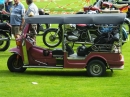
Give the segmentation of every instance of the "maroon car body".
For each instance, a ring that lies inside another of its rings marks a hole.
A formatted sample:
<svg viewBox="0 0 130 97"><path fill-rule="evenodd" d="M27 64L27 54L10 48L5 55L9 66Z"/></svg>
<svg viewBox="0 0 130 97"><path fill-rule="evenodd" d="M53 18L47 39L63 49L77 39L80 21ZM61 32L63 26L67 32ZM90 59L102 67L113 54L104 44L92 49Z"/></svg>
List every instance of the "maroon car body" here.
<svg viewBox="0 0 130 97"><path fill-rule="evenodd" d="M8 69L12 72L23 72L27 69L26 68L38 67L45 68L75 68L82 69L86 68L87 70L87 74L91 76L101 76L105 74L107 68L108 69L112 70L115 69L123 69L124 65L124 59L122 54L121 53L121 46L118 45L118 48L113 49L104 51L101 50L97 51L95 50L89 53L84 56L78 56L76 53L69 55L65 48L66 48L65 43L65 37L64 37L62 42L62 46L60 50L50 50L47 48L43 47L43 48L38 46L33 43L35 43L34 40L29 37L29 31L31 24L40 23L59 23L66 24L70 23L75 24L73 23L81 24L79 23L86 24L84 23L91 24L117 24L121 25L123 22L126 15L127 14L123 14L120 13L116 14L97 14L93 15L89 14L71 15L58 15L42 16L28 17L25 19L27 24L26 25L21 36L20 37L16 39L16 43L17 47L10 49L10 53L11 52L14 54L10 56L7 63L8 67ZM121 41L120 40L118 44L120 44ZM112 44L114 46L114 47L117 45ZM63 52L61 53L59 55L59 52ZM112 21L108 20L111 19Z"/></svg>

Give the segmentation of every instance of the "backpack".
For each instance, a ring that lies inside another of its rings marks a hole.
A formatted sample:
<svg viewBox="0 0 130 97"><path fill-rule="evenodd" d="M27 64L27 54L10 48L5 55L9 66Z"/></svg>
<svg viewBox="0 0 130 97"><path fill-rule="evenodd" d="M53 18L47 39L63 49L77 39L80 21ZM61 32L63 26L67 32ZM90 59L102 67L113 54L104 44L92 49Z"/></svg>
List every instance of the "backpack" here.
<svg viewBox="0 0 130 97"><path fill-rule="evenodd" d="M117 35L117 31L119 30L114 30L114 31L106 33L103 33L94 39L94 44L112 44L116 41L119 41L119 38L114 36Z"/></svg>

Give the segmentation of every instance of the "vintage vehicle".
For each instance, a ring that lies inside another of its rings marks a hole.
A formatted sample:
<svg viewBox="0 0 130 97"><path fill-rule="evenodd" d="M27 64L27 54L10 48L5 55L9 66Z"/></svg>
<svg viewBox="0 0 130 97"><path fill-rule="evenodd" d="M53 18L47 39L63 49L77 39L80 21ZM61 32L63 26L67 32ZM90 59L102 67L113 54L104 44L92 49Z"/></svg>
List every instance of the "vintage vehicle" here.
<svg viewBox="0 0 130 97"><path fill-rule="evenodd" d="M10 49L10 50L13 54L9 57L7 63L8 69L12 72L23 72L28 68L72 68L70 69L75 68L82 69L86 68L87 72L85 73L91 76L96 77L105 75L107 69L113 70L118 69L123 69L124 67L124 60L123 56L121 52L122 40L121 28L123 23L126 16L126 14L122 13L118 13L114 14L92 14L94 15L88 14L82 14L76 15L78 14L74 14L68 15L70 14L62 15L48 15L44 16L40 15L40 16L29 17L25 17L26 25L20 37L16 39L16 43L17 47ZM115 29L119 29L118 30L117 32L119 36L118 38L114 36L114 38L110 33L109 37L104 38L104 39L108 41L104 44L100 38L102 38L103 39L104 35L98 38L102 43L102 44L96 41L97 39L95 41L90 47L87 47L87 44L82 44L82 46L77 47L77 51L74 51L69 45L67 40L66 42L66 34L65 30L66 28L65 24L116 24ZM29 31L31 24L36 24L38 23L43 24L47 23L56 24L63 24L63 30L64 34L60 37L64 37L62 39L62 45L59 50L56 48L51 50L45 47L41 47L35 44L35 41L31 38L30 37ZM108 38L112 40L113 40L113 42L107 42L110 40L107 40Z"/></svg>

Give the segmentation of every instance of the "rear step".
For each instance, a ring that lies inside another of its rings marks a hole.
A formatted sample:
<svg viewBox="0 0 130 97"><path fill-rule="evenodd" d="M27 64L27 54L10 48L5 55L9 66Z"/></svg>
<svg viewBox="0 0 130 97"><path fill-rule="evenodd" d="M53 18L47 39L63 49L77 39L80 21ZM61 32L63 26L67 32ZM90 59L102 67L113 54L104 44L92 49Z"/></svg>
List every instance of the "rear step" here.
<svg viewBox="0 0 130 97"><path fill-rule="evenodd" d="M33 66L25 65L22 67L27 68L63 68L63 66Z"/></svg>

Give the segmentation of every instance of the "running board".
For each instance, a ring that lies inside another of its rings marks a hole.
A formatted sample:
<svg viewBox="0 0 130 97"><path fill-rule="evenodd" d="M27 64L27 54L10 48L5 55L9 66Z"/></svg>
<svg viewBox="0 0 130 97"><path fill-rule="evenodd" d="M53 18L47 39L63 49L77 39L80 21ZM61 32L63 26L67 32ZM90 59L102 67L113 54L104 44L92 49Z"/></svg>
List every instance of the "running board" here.
<svg viewBox="0 0 130 97"><path fill-rule="evenodd" d="M63 68L63 66L34 66L24 65L23 68Z"/></svg>

